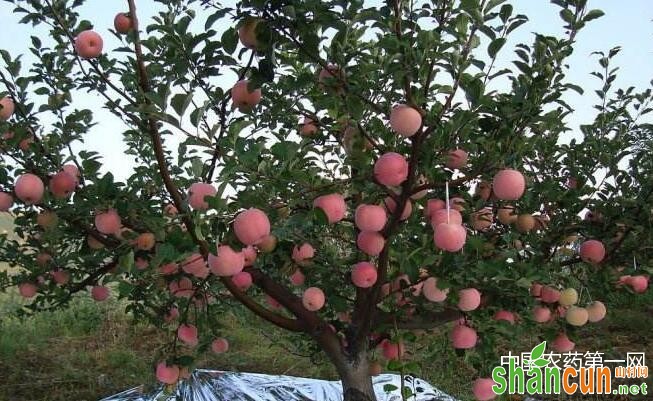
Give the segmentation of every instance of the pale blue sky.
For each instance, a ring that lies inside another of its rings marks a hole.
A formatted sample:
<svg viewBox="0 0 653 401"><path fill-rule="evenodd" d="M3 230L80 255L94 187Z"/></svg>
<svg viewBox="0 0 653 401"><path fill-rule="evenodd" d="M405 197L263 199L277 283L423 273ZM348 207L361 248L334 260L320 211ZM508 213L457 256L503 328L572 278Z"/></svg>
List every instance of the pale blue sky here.
<svg viewBox="0 0 653 401"><path fill-rule="evenodd" d="M565 100L578 110L570 122L572 126L590 121L593 115L592 106L596 101L592 91L598 87L598 81L588 74L597 68L596 57L589 54L596 50L607 50L615 46L622 46L622 50L616 61L621 70L614 87L634 86L642 89L648 86L653 74L653 0L589 0L589 7L604 9L606 16L591 22L577 38L576 50L569 61L571 68L568 75L570 81L586 89L585 97L570 93ZM122 154L121 132L124 128L114 116L102 109L99 96L83 95L76 99L77 104L94 110L98 124L87 137L85 146L104 154L108 169L121 178L129 176L129 166L115 157ZM512 49L516 43L532 43L532 32L560 35L563 31L557 8L546 0L512 0L515 12L526 14L530 21L518 29L503 49L498 60L497 67L509 64L513 57ZM30 25L17 24L18 18L11 13L11 5L3 2L0 6L0 24L5 32L0 38L0 48L8 50L14 55L25 53L24 65L30 60L26 50L32 33L44 37L43 29L35 31ZM126 1L88 0L80 10L83 18L92 21L96 29L105 39L105 49L110 50L119 44L108 32L116 13L126 9ZM141 24L146 23L159 5L153 1L139 0L138 4ZM231 86L233 81L224 82L225 87ZM368 1L369 5L381 3L377 1ZM479 54L485 54L485 49L478 49Z"/></svg>

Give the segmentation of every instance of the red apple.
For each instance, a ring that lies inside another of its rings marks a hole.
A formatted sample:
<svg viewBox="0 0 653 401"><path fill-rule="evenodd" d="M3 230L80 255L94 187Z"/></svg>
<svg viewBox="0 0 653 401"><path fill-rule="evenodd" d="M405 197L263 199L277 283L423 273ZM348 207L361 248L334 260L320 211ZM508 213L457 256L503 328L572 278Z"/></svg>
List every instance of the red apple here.
<svg viewBox="0 0 653 401"><path fill-rule="evenodd" d="M382 344L383 354L384 358L391 360L395 360L399 359L403 356L405 352L405 348L403 342L395 343L388 340L384 340Z"/></svg>
<svg viewBox="0 0 653 401"><path fill-rule="evenodd" d="M68 271L62 270L53 270L55 271L51 271L51 275L55 283L59 284L60 285L64 285L68 283L70 279L70 274Z"/></svg>
<svg viewBox="0 0 653 401"><path fill-rule="evenodd" d="M362 204L357 207L355 213L355 224L360 231L381 231L384 227L387 221L387 215L385 209L378 205Z"/></svg>
<svg viewBox="0 0 653 401"><path fill-rule="evenodd" d="M238 239L245 245L256 245L264 240L270 233L270 222L267 215L261 210L255 208L251 208L238 214L234 221L234 231Z"/></svg>
<svg viewBox="0 0 653 401"><path fill-rule="evenodd" d="M315 250L309 243L304 243L300 246L294 246L292 253L292 258L294 262L301 265L305 264L308 260L313 258L315 254Z"/></svg>
<svg viewBox="0 0 653 401"><path fill-rule="evenodd" d="M357 245L360 250L366 254L370 256L378 256L382 251L385 246L385 238L379 233L375 231L361 231L357 237Z"/></svg>
<svg viewBox="0 0 653 401"><path fill-rule="evenodd" d="M420 113L414 108L405 104L401 104L394 107L393 108L390 115L390 126L395 132L404 137L411 137L419 130L422 124L422 118Z"/></svg>
<svg viewBox="0 0 653 401"><path fill-rule="evenodd" d="M604 245L600 241L596 240L587 240L580 245L579 252L581 259L587 263L596 264L600 263L604 258L606 253Z"/></svg>
<svg viewBox="0 0 653 401"><path fill-rule="evenodd" d="M211 346L211 350L215 353L220 354L227 352L229 348L229 343L227 339L223 338L217 338L212 342Z"/></svg>
<svg viewBox="0 0 653 401"><path fill-rule="evenodd" d="M209 208L209 204L206 202L205 197L212 197L216 195L217 191L211 184L200 182L191 185L189 189L188 198L189 205L196 210L206 210Z"/></svg>
<svg viewBox="0 0 653 401"><path fill-rule="evenodd" d="M322 68L318 76L318 81L319 87L323 89L326 87L333 87L339 91L341 90L342 82L345 78L344 73L339 66L329 63L326 68Z"/></svg>
<svg viewBox="0 0 653 401"><path fill-rule="evenodd" d="M632 288L634 292L639 293L643 293L647 290L648 284L648 279L646 276L640 275L635 275L637 276L632 276L627 279L626 283Z"/></svg>
<svg viewBox="0 0 653 401"><path fill-rule="evenodd" d="M325 296L324 292L320 289L316 287L310 287L304 291L302 298L303 305L307 310L312 311L318 311L324 306L325 302Z"/></svg>
<svg viewBox="0 0 653 401"><path fill-rule="evenodd" d="M377 279L377 271L374 265L368 262L358 262L353 268L351 275L352 281L356 287L363 288L367 288L371 287L376 283Z"/></svg>
<svg viewBox="0 0 653 401"><path fill-rule="evenodd" d="M550 321L552 316L551 310L549 308L541 306L536 306L533 310L533 318L536 322L541 323L545 323Z"/></svg>
<svg viewBox="0 0 653 401"><path fill-rule="evenodd" d="M295 272L290 276L290 280L293 286L302 286L305 282L305 276L302 271L299 268L295 270Z"/></svg>
<svg viewBox="0 0 653 401"><path fill-rule="evenodd" d="M477 289L473 288L467 288L459 291L458 294L459 299L458 304L458 308L462 311L468 312L476 309L480 306L481 298L481 294Z"/></svg>
<svg viewBox="0 0 653 401"><path fill-rule="evenodd" d="M7 211L12 207L13 203L13 197L9 194L4 192L0 192L0 212L5 212Z"/></svg>
<svg viewBox="0 0 653 401"><path fill-rule="evenodd" d="M429 199L424 210L426 219L429 219L435 211L443 209L446 209L446 202L440 199ZM461 221L462 223L462 218Z"/></svg>
<svg viewBox="0 0 653 401"><path fill-rule="evenodd" d="M541 290L541 301L545 303L549 303L549 304L558 302L560 298L561 294L557 289L547 286L543 286Z"/></svg>
<svg viewBox="0 0 653 401"><path fill-rule="evenodd" d="M148 251L153 249L156 243L156 239L154 233L143 233L139 234L135 241L137 249L142 250Z"/></svg>
<svg viewBox="0 0 653 401"><path fill-rule="evenodd" d="M494 380L490 378L480 378L474 381L472 390L476 400L481 401L490 401L495 399L497 395L492 388L495 384Z"/></svg>
<svg viewBox="0 0 653 401"><path fill-rule="evenodd" d="M305 116L301 124L300 131L300 135L308 137L313 135L318 132L318 128L314 121L310 118L306 117Z"/></svg>
<svg viewBox="0 0 653 401"><path fill-rule="evenodd" d="M468 155L467 152L461 149L456 149L449 152L447 156L446 165L449 169L462 169L466 167L468 159Z"/></svg>
<svg viewBox="0 0 653 401"><path fill-rule="evenodd" d="M239 27L238 32L239 39L242 44L247 48L251 49L255 49L258 47L258 43L256 35L256 28L259 22L259 20L255 18L247 18L244 24Z"/></svg>
<svg viewBox="0 0 653 401"><path fill-rule="evenodd" d="M422 291L422 295L428 300L432 302L443 302L447 297L449 290L448 288L444 289L438 288L437 283L437 279L434 277L429 277L423 282Z"/></svg>
<svg viewBox="0 0 653 401"><path fill-rule="evenodd" d="M217 253L214 257L213 253L208 255L208 261L211 272L217 276L224 277L232 276L240 272L244 269L244 256L241 252L237 252L227 245L220 245L217 249Z"/></svg>
<svg viewBox="0 0 653 401"><path fill-rule="evenodd" d="M452 342L452 346L456 349L468 349L473 348L476 344L478 339L476 331L474 329L464 325L457 325L453 327L450 336Z"/></svg>
<svg viewBox="0 0 653 401"><path fill-rule="evenodd" d="M95 224L96 228L100 233L109 235L110 234L117 234L120 230L122 226L120 217L115 209L109 209L106 211L97 213L95 217Z"/></svg>
<svg viewBox="0 0 653 401"><path fill-rule="evenodd" d="M31 298L35 296L38 290L37 286L31 283L20 283L18 287L19 293L22 297L27 298Z"/></svg>
<svg viewBox="0 0 653 401"><path fill-rule="evenodd" d="M177 334L178 339L187 345L193 347L197 345L199 340L198 339L198 332L197 328L193 325L183 324L178 327Z"/></svg>
<svg viewBox="0 0 653 401"><path fill-rule="evenodd" d="M74 42L74 46L77 53L80 57L87 59L97 58L101 55L103 47L103 41L101 36L97 33L91 30L87 30L78 34Z"/></svg>
<svg viewBox="0 0 653 401"><path fill-rule="evenodd" d="M110 293L110 291L108 287L96 285L92 287L91 291L91 295L94 300L99 302L104 301L109 297Z"/></svg>
<svg viewBox="0 0 653 401"><path fill-rule="evenodd" d="M253 281L251 274L244 271L241 271L230 278L234 284L239 290L244 292L248 290L252 285Z"/></svg>
<svg viewBox="0 0 653 401"><path fill-rule="evenodd" d="M535 282L531 284L530 291L531 296L536 297L534 298L539 298L541 295L542 290L543 286L542 284L536 283Z"/></svg>
<svg viewBox="0 0 653 401"><path fill-rule="evenodd" d="M499 310L494 314L493 319L496 321L506 321L512 324L514 324L516 319L514 313L506 310Z"/></svg>
<svg viewBox="0 0 653 401"><path fill-rule="evenodd" d="M65 171L61 171L56 174L50 179L50 191L55 198L59 199L63 199L67 198L74 192L77 185L77 180Z"/></svg>
<svg viewBox="0 0 653 401"><path fill-rule="evenodd" d="M170 203L164 206L164 213L168 216L175 216L178 214L178 210L175 206L175 205Z"/></svg>
<svg viewBox="0 0 653 401"><path fill-rule="evenodd" d="M9 97L5 97L1 99L0 100L0 121L7 121L13 114L15 109L15 105L13 100Z"/></svg>
<svg viewBox="0 0 653 401"><path fill-rule="evenodd" d="M242 112L250 112L261 100L262 96L262 92L260 88L255 89L251 92L248 86L250 81L246 80L241 80L234 85L231 90L231 94L234 105Z"/></svg>
<svg viewBox="0 0 653 401"><path fill-rule="evenodd" d="M182 270L186 273L202 279L206 278L209 274L209 270L207 264L201 254L195 253L187 257L181 264Z"/></svg>
<svg viewBox="0 0 653 401"><path fill-rule="evenodd" d="M188 277L183 277L177 281L174 281L169 284L169 290L172 295L179 298L188 298L192 297L195 291L194 290L192 282Z"/></svg>
<svg viewBox="0 0 653 401"><path fill-rule="evenodd" d="M165 384L175 384L179 379L180 374L180 370L178 366L174 365L167 366L166 362L161 362L157 365L156 372L156 376L158 381Z"/></svg>
<svg viewBox="0 0 653 401"><path fill-rule="evenodd" d="M117 32L121 34L125 34L129 32L129 31L133 29L133 21L129 14L125 13L118 13L114 19L114 27Z"/></svg>
<svg viewBox="0 0 653 401"><path fill-rule="evenodd" d="M464 227L458 224L442 223L435 227L434 238L434 242L436 247L448 252L458 252L464 247L466 240L466 231Z"/></svg>
<svg viewBox="0 0 653 401"><path fill-rule="evenodd" d="M430 220L431 227L434 228L441 224L445 223L450 224L462 225L462 215L457 210L453 209L437 209L431 213Z"/></svg>
<svg viewBox="0 0 653 401"><path fill-rule="evenodd" d="M388 186L398 186L406 180L408 176L408 164L405 158L400 154L393 152L389 152L382 155L376 162L374 166L374 176L379 183Z"/></svg>
<svg viewBox="0 0 653 401"><path fill-rule="evenodd" d="M498 172L494 177L493 184L492 184L494 193L497 198L501 200L517 200L522 196L525 190L526 184L524 176L518 171L510 169L505 169Z"/></svg>
<svg viewBox="0 0 653 401"><path fill-rule="evenodd" d="M38 203L42 200L44 193L44 185L41 179L37 176L31 173L27 173L22 175L16 180L14 190L17 197L26 204L30 205Z"/></svg>
<svg viewBox="0 0 653 401"><path fill-rule="evenodd" d="M575 347L575 343L571 342L565 333L560 333L554 340L551 344L553 349L558 352L563 353L572 351Z"/></svg>
<svg viewBox="0 0 653 401"><path fill-rule="evenodd" d="M313 203L314 208L319 208L323 210L327 217L329 223L332 224L338 222L344 218L346 213L347 208L343 195L336 193L320 196L315 199Z"/></svg>

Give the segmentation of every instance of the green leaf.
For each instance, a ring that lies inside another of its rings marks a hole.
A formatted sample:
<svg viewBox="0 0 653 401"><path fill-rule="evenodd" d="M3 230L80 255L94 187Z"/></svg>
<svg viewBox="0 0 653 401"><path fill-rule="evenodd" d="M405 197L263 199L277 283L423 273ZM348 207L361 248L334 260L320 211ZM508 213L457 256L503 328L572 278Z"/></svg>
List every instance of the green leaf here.
<svg viewBox="0 0 653 401"><path fill-rule="evenodd" d="M546 341L543 341L543 342L534 347L531 352L530 357L531 361L533 361L542 357L546 348Z"/></svg>
<svg viewBox="0 0 653 401"><path fill-rule="evenodd" d="M326 226L330 223L328 223L328 218L325 212L320 208L315 208L313 211L314 220L317 226Z"/></svg>
<svg viewBox="0 0 653 401"><path fill-rule="evenodd" d="M196 108L190 115L190 120L192 124L196 127L198 128L201 117L204 115L209 104L208 100L205 104L201 107Z"/></svg>
<svg viewBox="0 0 653 401"><path fill-rule="evenodd" d="M598 9L593 9L595 10L590 10L585 16L583 20L583 21L587 22L592 20L597 19L605 15L605 14L602 10Z"/></svg>
<svg viewBox="0 0 653 401"><path fill-rule="evenodd" d="M390 361L389 360L387 367L388 370L393 371L399 372L403 370L403 363L400 361L395 359ZM397 388L398 387L395 387L395 391Z"/></svg>
<svg viewBox="0 0 653 401"><path fill-rule="evenodd" d="M32 44L34 48L39 49L42 47L42 43L40 39L39 38L35 36L31 36L31 38Z"/></svg>
<svg viewBox="0 0 653 401"><path fill-rule="evenodd" d="M128 272L133 268L134 264L134 252L135 251L131 250L126 254L120 256L119 261L119 266L123 271Z"/></svg>
<svg viewBox="0 0 653 401"><path fill-rule="evenodd" d="M225 7L220 9L208 17L205 23L205 30L208 30L215 22L223 17L229 12L233 9Z"/></svg>
<svg viewBox="0 0 653 401"><path fill-rule="evenodd" d="M569 83L565 85L568 88L573 90L582 95L584 92L582 88L578 85Z"/></svg>
<svg viewBox="0 0 653 401"><path fill-rule="evenodd" d="M221 38L221 42L224 50L228 53L232 53L236 50L238 42L238 38L237 31L232 27L228 28L223 34Z"/></svg>
<svg viewBox="0 0 653 401"><path fill-rule="evenodd" d="M194 229L194 232L199 241L203 241L205 238L201 228L201 224L197 224Z"/></svg>
<svg viewBox="0 0 653 401"><path fill-rule="evenodd" d="M174 95L171 101L171 105L177 114L181 117L184 113L187 108L190 104L193 98L192 92L185 94L178 94Z"/></svg>
<svg viewBox="0 0 653 401"><path fill-rule="evenodd" d="M560 11L560 15L563 20L564 21L569 24L571 24L574 22L575 18L575 17L572 11L568 9L564 9Z"/></svg>
<svg viewBox="0 0 653 401"><path fill-rule="evenodd" d="M506 38L501 37L494 40L489 44L488 49L488 53L491 58L494 58L498 52L506 42Z"/></svg>
<svg viewBox="0 0 653 401"><path fill-rule="evenodd" d="M504 24L507 22L513 11L513 6L510 4L505 4L501 7L499 15Z"/></svg>
<svg viewBox="0 0 653 401"><path fill-rule="evenodd" d="M383 390L388 393L391 392L392 392L398 389L398 387L392 384L386 384L383 386Z"/></svg>

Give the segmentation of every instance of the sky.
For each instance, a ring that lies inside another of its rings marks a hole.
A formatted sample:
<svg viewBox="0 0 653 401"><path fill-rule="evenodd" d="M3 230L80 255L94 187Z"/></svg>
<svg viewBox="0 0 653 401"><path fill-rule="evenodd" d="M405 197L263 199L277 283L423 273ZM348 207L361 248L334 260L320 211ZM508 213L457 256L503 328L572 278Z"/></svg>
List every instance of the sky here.
<svg viewBox="0 0 653 401"><path fill-rule="evenodd" d="M620 67L619 76L613 86L620 87L634 86L639 89L649 88L653 73L653 0L588 0L588 8L601 8L607 15L591 22L578 36L574 53L569 60L568 80L585 89L585 95L581 96L569 91L565 100L577 110L569 121L571 127L593 120L592 105L598 100L593 93L599 86L599 81L589 73L597 69L597 56L592 56L591 52L599 50L606 51L615 46L621 46L622 50L616 59L615 65ZM129 163L125 163L121 133L125 128L118 119L103 108L100 96L81 94L73 102L92 109L99 124L91 129L82 148L99 152L103 156L106 167L122 180L131 174ZM529 22L521 26L512 36L502 50L496 63L497 68L509 65L514 56L512 49L516 43L532 44L533 32L561 36L564 32L558 13L559 8L544 0L511 0L515 13L527 14ZM23 64L29 64L30 58L27 49L30 43L30 35L37 35L43 39L48 35L41 27L35 30L31 25L19 24L17 16L12 14L12 5L3 1L0 5L0 25L5 33L0 36L0 49L8 50L12 55L25 54ZM104 36L106 51L117 47L119 42L107 31L113 25L113 17L117 12L126 11L127 1L88 0L80 10L82 18L92 22L96 31ZM160 5L151 0L141 0L137 2L141 26L145 26ZM380 5L380 0L367 0L367 6ZM229 88L234 82L225 78L224 87ZM479 52L485 53L485 48L478 48ZM234 4L232 0L222 3Z"/></svg>

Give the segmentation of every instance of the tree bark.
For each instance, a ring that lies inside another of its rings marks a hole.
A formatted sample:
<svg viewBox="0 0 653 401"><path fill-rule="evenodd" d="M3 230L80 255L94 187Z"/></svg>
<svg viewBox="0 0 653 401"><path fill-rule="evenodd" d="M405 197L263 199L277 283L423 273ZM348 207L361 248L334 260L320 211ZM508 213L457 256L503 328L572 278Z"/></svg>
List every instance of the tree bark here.
<svg viewBox="0 0 653 401"><path fill-rule="evenodd" d="M345 355L341 352L335 355L331 354L327 351L327 354L334 363L342 383L344 401L376 401L376 399L369 370L369 363L367 357L367 353L363 351L358 353L355 357Z"/></svg>
<svg viewBox="0 0 653 401"><path fill-rule="evenodd" d="M356 361L349 361L342 367L345 369L338 369L341 378L343 390L343 401L376 401L376 399L369 370L369 365L367 359L358 357Z"/></svg>

